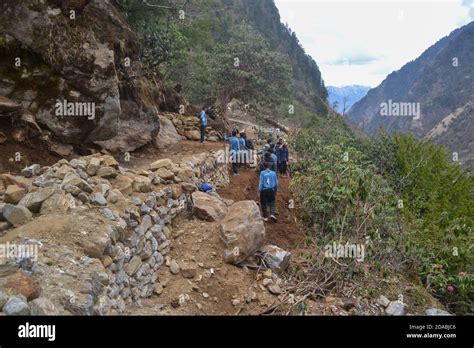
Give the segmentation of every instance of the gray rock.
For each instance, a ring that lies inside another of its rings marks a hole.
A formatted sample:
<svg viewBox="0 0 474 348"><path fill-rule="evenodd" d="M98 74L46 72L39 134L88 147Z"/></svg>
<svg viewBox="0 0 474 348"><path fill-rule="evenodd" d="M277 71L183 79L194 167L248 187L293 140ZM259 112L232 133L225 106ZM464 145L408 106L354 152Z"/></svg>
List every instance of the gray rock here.
<svg viewBox="0 0 474 348"><path fill-rule="evenodd" d="M130 198L130 202L134 205L137 206L141 206L143 202L140 198L141 197L133 196Z"/></svg>
<svg viewBox="0 0 474 348"><path fill-rule="evenodd" d="M26 297L20 294L18 294L10 297L7 302L3 307L3 312L7 315L13 316L24 315L29 315L30 313L30 309L28 305Z"/></svg>
<svg viewBox="0 0 474 348"><path fill-rule="evenodd" d="M79 168L83 170L86 170L87 163L83 160L77 159L72 159L69 163L70 166L76 169L77 168Z"/></svg>
<svg viewBox="0 0 474 348"><path fill-rule="evenodd" d="M385 308L390 304L390 300L388 300L385 296L381 295L380 295L376 301L379 305Z"/></svg>
<svg viewBox="0 0 474 348"><path fill-rule="evenodd" d="M121 192L117 189L114 189L110 190L107 196L107 200L111 203L114 204L123 199L124 198Z"/></svg>
<svg viewBox="0 0 474 348"><path fill-rule="evenodd" d="M264 261L268 267L277 273L281 273L286 270L289 264L291 253L288 252L274 245L265 245L259 250L262 252Z"/></svg>
<svg viewBox="0 0 474 348"><path fill-rule="evenodd" d="M144 202L140 207L140 214L142 215L149 214L151 212L151 208L147 205Z"/></svg>
<svg viewBox="0 0 474 348"><path fill-rule="evenodd" d="M33 185L43 188L51 187L54 186L59 185L63 182L59 179L52 179L42 180L38 178L39 179L37 179L33 181Z"/></svg>
<svg viewBox="0 0 474 348"><path fill-rule="evenodd" d="M398 301L391 301L385 311L388 315L396 316L400 316L404 314L404 306L405 306L402 302L397 300Z"/></svg>
<svg viewBox="0 0 474 348"><path fill-rule="evenodd" d="M27 167L22 170L21 173L24 177L29 178L33 176L35 176L39 174L41 170L41 166L38 164L34 164L32 165Z"/></svg>
<svg viewBox="0 0 474 348"><path fill-rule="evenodd" d="M117 176L117 173L115 169L111 167L102 167L97 170L96 175L97 176L105 178L112 178Z"/></svg>
<svg viewBox="0 0 474 348"><path fill-rule="evenodd" d="M267 287L267 288L271 294L278 295L282 293L282 290L278 284L272 284Z"/></svg>
<svg viewBox="0 0 474 348"><path fill-rule="evenodd" d="M80 188L74 185L67 184L63 186L63 189L68 193L70 193L75 196L79 195L82 192Z"/></svg>
<svg viewBox="0 0 474 348"><path fill-rule="evenodd" d="M90 176L94 176L99 168L100 166L101 161L100 158L92 158L89 163L88 167L87 168L87 172Z"/></svg>
<svg viewBox="0 0 474 348"><path fill-rule="evenodd" d="M130 276L134 275L142 264L141 258L137 255L134 255L126 267L126 271L129 276Z"/></svg>
<svg viewBox="0 0 474 348"><path fill-rule="evenodd" d="M425 313L428 316L452 316L452 314L444 310L436 308L430 308L426 310Z"/></svg>
<svg viewBox="0 0 474 348"><path fill-rule="evenodd" d="M82 192L80 193L79 193L77 197L81 202L85 203L89 202L89 197L86 193Z"/></svg>
<svg viewBox="0 0 474 348"><path fill-rule="evenodd" d="M66 174L63 180L63 184L66 185L68 184L73 185L78 187L82 190L88 193L92 193L93 191L92 187L83 179L81 177L74 173L71 172Z"/></svg>
<svg viewBox="0 0 474 348"><path fill-rule="evenodd" d="M193 192L197 189L195 185L190 183L184 182L180 184L184 192L191 193Z"/></svg>
<svg viewBox="0 0 474 348"><path fill-rule="evenodd" d="M32 220L32 215L31 213L26 207L22 206L15 206L10 204L6 204L3 211L3 215L8 222L13 225L16 226L22 225Z"/></svg>
<svg viewBox="0 0 474 348"><path fill-rule="evenodd" d="M53 302L46 298L42 297L40 297L30 302L30 311L31 315L36 316L53 315L57 315L61 314L59 312L53 303Z"/></svg>
<svg viewBox="0 0 474 348"><path fill-rule="evenodd" d="M110 209L105 207L104 209L103 207L103 212L107 219L111 220L115 220L115 217L113 213Z"/></svg>
<svg viewBox="0 0 474 348"><path fill-rule="evenodd" d="M91 195L90 199L91 203L103 206L107 205L107 202L105 198L101 192L95 192Z"/></svg>
<svg viewBox="0 0 474 348"><path fill-rule="evenodd" d="M171 260L170 265L170 271L171 273L176 275L177 274L180 272L180 267L176 260Z"/></svg>
<svg viewBox="0 0 474 348"><path fill-rule="evenodd" d="M140 224L137 231L140 235L144 235L152 226L152 220L150 216L148 215L144 215Z"/></svg>
<svg viewBox="0 0 474 348"><path fill-rule="evenodd" d="M41 206L43 202L57 192L57 189L52 187L48 187L35 192L31 192L21 199L18 205L28 208L32 212L37 214L40 210Z"/></svg>
<svg viewBox="0 0 474 348"><path fill-rule="evenodd" d="M144 203L149 207L152 209L153 209L156 204L156 198L154 194L148 194L146 198Z"/></svg>

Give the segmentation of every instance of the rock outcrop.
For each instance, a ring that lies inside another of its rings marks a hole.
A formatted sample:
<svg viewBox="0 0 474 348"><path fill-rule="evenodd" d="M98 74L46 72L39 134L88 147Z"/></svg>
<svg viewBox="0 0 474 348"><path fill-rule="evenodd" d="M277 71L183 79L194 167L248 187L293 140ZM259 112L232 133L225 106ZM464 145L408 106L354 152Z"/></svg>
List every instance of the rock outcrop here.
<svg viewBox="0 0 474 348"><path fill-rule="evenodd" d="M7 0L0 3L0 48L2 55L0 70L2 77L0 84L0 115L14 118L17 127L37 134L43 130L51 131L55 138L61 142L80 146L94 143L114 152L131 151L155 140L159 132L160 124L157 111L162 100L163 91L157 89L156 85L141 74L144 68L139 59L139 41L110 0L74 1L70 0L54 1L39 1L29 0L21 1Z"/></svg>
<svg viewBox="0 0 474 348"><path fill-rule="evenodd" d="M213 196L203 192L195 192L192 194L193 204L194 202L193 210L194 214L199 218L203 220L210 221L219 221L226 215L227 211L227 207L225 203L219 199Z"/></svg>

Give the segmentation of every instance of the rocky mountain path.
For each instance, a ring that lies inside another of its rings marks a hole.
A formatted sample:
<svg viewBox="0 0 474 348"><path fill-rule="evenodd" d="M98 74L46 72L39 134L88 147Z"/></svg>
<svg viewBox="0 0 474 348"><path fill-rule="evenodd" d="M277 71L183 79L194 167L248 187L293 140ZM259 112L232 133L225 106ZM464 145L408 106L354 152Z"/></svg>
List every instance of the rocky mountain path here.
<svg viewBox="0 0 474 348"><path fill-rule="evenodd" d="M166 259L167 267L162 267L158 272L159 285L152 297L142 300L140 306L130 307L127 314L144 315L170 314L175 315L260 315L283 299L283 295L271 294L262 282L269 272L264 276L265 269L241 268L224 262L223 255L224 246L219 233L219 222L204 222L192 216L177 218L172 229L171 236L173 241L172 248ZM301 229L297 228L290 204L289 178L281 178L277 199L278 223L266 223L266 239L264 244L273 244L293 253L291 261L299 259L296 250L303 242L305 236ZM239 176L232 176L230 184L218 191L222 199L230 199L235 202L243 200L258 200L258 173L252 169L242 169ZM192 149L200 149L197 143Z"/></svg>

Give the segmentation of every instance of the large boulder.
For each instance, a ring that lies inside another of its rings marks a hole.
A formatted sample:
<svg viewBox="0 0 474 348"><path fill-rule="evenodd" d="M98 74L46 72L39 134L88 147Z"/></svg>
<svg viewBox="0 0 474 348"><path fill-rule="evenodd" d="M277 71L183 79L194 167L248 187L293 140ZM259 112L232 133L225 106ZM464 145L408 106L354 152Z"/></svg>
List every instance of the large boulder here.
<svg viewBox="0 0 474 348"><path fill-rule="evenodd" d="M18 186L16 185L9 185L6 190L4 196L4 202L7 203L17 204L26 194L26 189Z"/></svg>
<svg viewBox="0 0 474 348"><path fill-rule="evenodd" d="M199 218L203 220L210 221L217 221L221 219L226 215L227 211L227 207L224 202L217 198L204 192L197 191L192 194L193 206L193 211L195 215Z"/></svg>
<svg viewBox="0 0 474 348"><path fill-rule="evenodd" d="M15 226L23 225L28 222L32 219L32 215L30 211L26 207L22 206L17 206L9 204L6 204L3 209L2 214L5 219L11 224Z"/></svg>
<svg viewBox="0 0 474 348"><path fill-rule="evenodd" d="M184 132L184 136L189 140L197 141L200 140L200 131L198 130L188 130Z"/></svg>
<svg viewBox="0 0 474 348"><path fill-rule="evenodd" d="M36 115L36 122L41 128L50 130L60 142L80 145L95 143L111 151L124 152L133 150L153 141L159 131L159 120L155 111L162 100L161 91L155 91L151 98L147 95L156 85L136 73L141 69L139 40L111 1L96 0L84 1L46 1L26 0L22 1L6 0L0 4L0 51L13 52L28 63L17 69L6 59L0 63L0 70L7 72L8 79L0 82L0 89L6 97L0 100L0 113L14 111L20 106L28 112ZM61 105L74 105L74 115L60 115ZM70 13L75 10L76 18L72 19Z"/></svg>
<svg viewBox="0 0 474 348"><path fill-rule="evenodd" d="M166 149L180 142L182 138L177 132L175 127L172 121L167 118L167 117L159 115L160 127L159 133L156 137L155 142L155 146L161 149Z"/></svg>
<svg viewBox="0 0 474 348"><path fill-rule="evenodd" d="M29 193L21 199L18 205L28 208L32 212L37 214L40 210L41 206L43 202L54 194L58 190L52 187L46 187L48 188L41 189L35 192Z"/></svg>
<svg viewBox="0 0 474 348"><path fill-rule="evenodd" d="M224 256L224 260L229 263L236 264L240 263L253 254L262 247L265 237L265 229L262 217L259 209L255 201L240 201L229 207L229 211L221 222L220 227L220 231L221 237L225 245Z"/></svg>
<svg viewBox="0 0 474 348"><path fill-rule="evenodd" d="M71 201L66 194L62 193L56 193L44 201L41 206L40 213L43 214L59 213L63 213L67 212L71 205Z"/></svg>

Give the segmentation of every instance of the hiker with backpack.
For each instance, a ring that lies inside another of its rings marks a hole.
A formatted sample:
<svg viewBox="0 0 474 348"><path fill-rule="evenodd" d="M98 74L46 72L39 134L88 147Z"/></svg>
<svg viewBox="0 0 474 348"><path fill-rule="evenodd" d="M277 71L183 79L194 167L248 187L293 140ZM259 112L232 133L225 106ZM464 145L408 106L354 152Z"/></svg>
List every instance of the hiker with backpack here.
<svg viewBox="0 0 474 348"><path fill-rule="evenodd" d="M270 218L273 222L277 222L276 213L276 194L278 187L278 179L275 171L271 170L269 164L264 162L263 169L260 173L259 184L260 202L262 209L263 220L268 222L268 208L270 211Z"/></svg>
<svg viewBox="0 0 474 348"><path fill-rule="evenodd" d="M239 175L238 162L239 155L240 149L240 142L238 138L237 137L237 130L233 130L232 132L232 136L230 137L224 137L225 141L229 142L230 146L230 152L229 150L232 167L233 175Z"/></svg>
<svg viewBox="0 0 474 348"><path fill-rule="evenodd" d="M200 113L200 142L203 143L205 142L206 128L208 122L206 114L205 108L203 107Z"/></svg>

